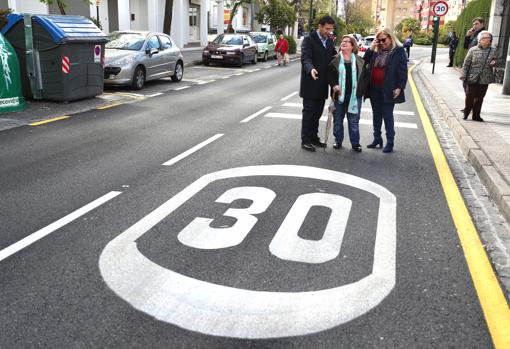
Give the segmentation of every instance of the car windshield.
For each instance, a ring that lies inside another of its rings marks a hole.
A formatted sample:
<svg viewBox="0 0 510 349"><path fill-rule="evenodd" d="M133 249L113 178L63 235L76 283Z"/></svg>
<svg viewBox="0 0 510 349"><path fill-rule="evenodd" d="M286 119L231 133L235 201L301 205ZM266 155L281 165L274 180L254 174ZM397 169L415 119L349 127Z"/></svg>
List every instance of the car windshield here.
<svg viewBox="0 0 510 349"><path fill-rule="evenodd" d="M267 36L263 34L255 34L251 36L255 43L266 43L267 39Z"/></svg>
<svg viewBox="0 0 510 349"><path fill-rule="evenodd" d="M212 42L218 44L237 45L241 45L243 44L243 40L242 36L224 35L220 35Z"/></svg>
<svg viewBox="0 0 510 349"><path fill-rule="evenodd" d="M365 38L365 45L370 46L372 42L374 39L375 38Z"/></svg>
<svg viewBox="0 0 510 349"><path fill-rule="evenodd" d="M130 50L137 51L141 49L143 45L145 37L143 35L134 33L117 33L115 32L110 34L108 38L109 42L105 46L106 48L115 49L126 50Z"/></svg>

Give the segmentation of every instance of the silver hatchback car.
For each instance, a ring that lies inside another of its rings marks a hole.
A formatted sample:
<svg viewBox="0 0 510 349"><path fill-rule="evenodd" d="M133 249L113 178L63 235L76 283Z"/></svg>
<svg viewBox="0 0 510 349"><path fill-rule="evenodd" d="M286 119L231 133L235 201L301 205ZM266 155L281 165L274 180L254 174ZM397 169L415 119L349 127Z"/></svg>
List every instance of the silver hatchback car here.
<svg viewBox="0 0 510 349"><path fill-rule="evenodd" d="M109 41L106 45L105 56L104 81L105 85L128 85L137 90L142 89L146 81L158 79L163 77L170 76L175 83L182 80L184 68L183 56L180 50L175 44L171 37L163 33L138 31L117 31L109 34Z"/></svg>

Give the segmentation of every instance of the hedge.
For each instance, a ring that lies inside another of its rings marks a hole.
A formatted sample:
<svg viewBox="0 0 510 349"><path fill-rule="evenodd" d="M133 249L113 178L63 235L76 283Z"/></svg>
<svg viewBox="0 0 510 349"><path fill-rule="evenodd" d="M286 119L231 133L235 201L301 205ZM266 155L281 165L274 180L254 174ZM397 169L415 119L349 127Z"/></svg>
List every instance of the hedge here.
<svg viewBox="0 0 510 349"><path fill-rule="evenodd" d="M284 35L284 37L288 42L289 50L289 54L295 54L297 49L297 44L294 38L291 36Z"/></svg>
<svg viewBox="0 0 510 349"><path fill-rule="evenodd" d="M466 33L472 26L472 20L477 17L481 17L485 19L485 28L488 28L490 15L491 1L483 0L475 0L471 1L461 13L457 19L454 28L456 33L459 38L459 42L454 59L454 64L457 66L461 66L468 51L464 49L464 40Z"/></svg>

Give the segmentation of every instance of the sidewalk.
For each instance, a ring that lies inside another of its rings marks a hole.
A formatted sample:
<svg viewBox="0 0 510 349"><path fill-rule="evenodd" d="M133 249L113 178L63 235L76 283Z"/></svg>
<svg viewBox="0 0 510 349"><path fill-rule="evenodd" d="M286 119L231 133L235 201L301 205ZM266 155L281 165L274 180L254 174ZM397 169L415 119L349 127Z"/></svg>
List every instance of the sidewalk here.
<svg viewBox="0 0 510 349"><path fill-rule="evenodd" d="M447 68L448 60L447 55L437 55L434 74L432 74L432 64L428 60L418 66L417 72L422 79L429 93L436 101L443 117L447 123L462 151L475 169L500 211L510 224L510 96L501 95L502 84L490 84L484 101L481 115L485 122L477 122L462 119L463 114L459 111L464 108L464 95L459 70L452 68Z"/></svg>

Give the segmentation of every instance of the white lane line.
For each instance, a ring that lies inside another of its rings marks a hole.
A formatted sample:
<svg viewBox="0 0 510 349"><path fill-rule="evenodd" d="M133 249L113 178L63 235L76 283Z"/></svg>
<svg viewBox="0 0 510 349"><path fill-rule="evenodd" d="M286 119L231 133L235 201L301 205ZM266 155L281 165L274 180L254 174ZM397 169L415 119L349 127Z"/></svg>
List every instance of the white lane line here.
<svg viewBox="0 0 510 349"><path fill-rule="evenodd" d="M204 82L204 80L196 79L182 79L182 81L195 83L199 84Z"/></svg>
<svg viewBox="0 0 510 349"><path fill-rule="evenodd" d="M269 66L265 66L264 69L268 69L274 66L270 65Z"/></svg>
<svg viewBox="0 0 510 349"><path fill-rule="evenodd" d="M117 191L112 191L93 201L79 209L69 214L49 225L37 231L17 242L7 247L0 251L0 262L46 236L59 229L94 209L98 207L122 193Z"/></svg>
<svg viewBox="0 0 510 349"><path fill-rule="evenodd" d="M244 123L245 123L249 121L263 113L272 108L271 106L268 106L264 108L253 114L246 118L239 122Z"/></svg>
<svg viewBox="0 0 510 349"><path fill-rule="evenodd" d="M184 90L185 89L190 88L190 86L185 86L181 87L174 89L174 91Z"/></svg>
<svg viewBox="0 0 510 349"><path fill-rule="evenodd" d="M267 113L264 117L273 118L277 118L292 119L301 120L303 115L299 114L277 113ZM418 127L416 123L396 122L394 122L394 126L397 127L402 128L417 129ZM364 125L372 125L372 120L366 119L360 119L359 124ZM319 120L325 122L326 120L324 117ZM346 121L346 119L344 119L344 124Z"/></svg>
<svg viewBox="0 0 510 349"><path fill-rule="evenodd" d="M249 72L256 72L261 70L261 68L257 68L257 69L252 70Z"/></svg>
<svg viewBox="0 0 510 349"><path fill-rule="evenodd" d="M164 94L161 92L153 94L150 95L147 95L147 97L154 97L159 96Z"/></svg>
<svg viewBox="0 0 510 349"><path fill-rule="evenodd" d="M170 166L181 160L202 148L211 143L217 139L223 136L225 134L217 134L208 139L193 147L177 156L162 164L164 166Z"/></svg>
<svg viewBox="0 0 510 349"><path fill-rule="evenodd" d="M237 73L233 75L237 76L240 76L244 74L245 73Z"/></svg>
<svg viewBox="0 0 510 349"><path fill-rule="evenodd" d="M225 76L221 77L221 79L227 79L231 77L232 76Z"/></svg>
<svg viewBox="0 0 510 349"><path fill-rule="evenodd" d="M394 115L403 115L414 116L415 114L414 112L410 111L404 111L394 110ZM300 103L285 103L281 105L285 107L295 107L302 108L302 104ZM372 109L370 108L361 108L361 112L365 112L372 113ZM329 108L328 107L327 104L324 108L325 109Z"/></svg>
<svg viewBox="0 0 510 349"><path fill-rule="evenodd" d="M284 101L290 98L298 93L298 91L296 91L282 98L280 101Z"/></svg>
<svg viewBox="0 0 510 349"><path fill-rule="evenodd" d="M393 114L396 115L403 115L414 116L415 114L414 112L410 111L402 111L394 110ZM370 108L361 108L361 112L368 112L372 113L372 109Z"/></svg>
<svg viewBox="0 0 510 349"><path fill-rule="evenodd" d="M196 84L198 85L203 85L208 83L212 81L201 81Z"/></svg>

